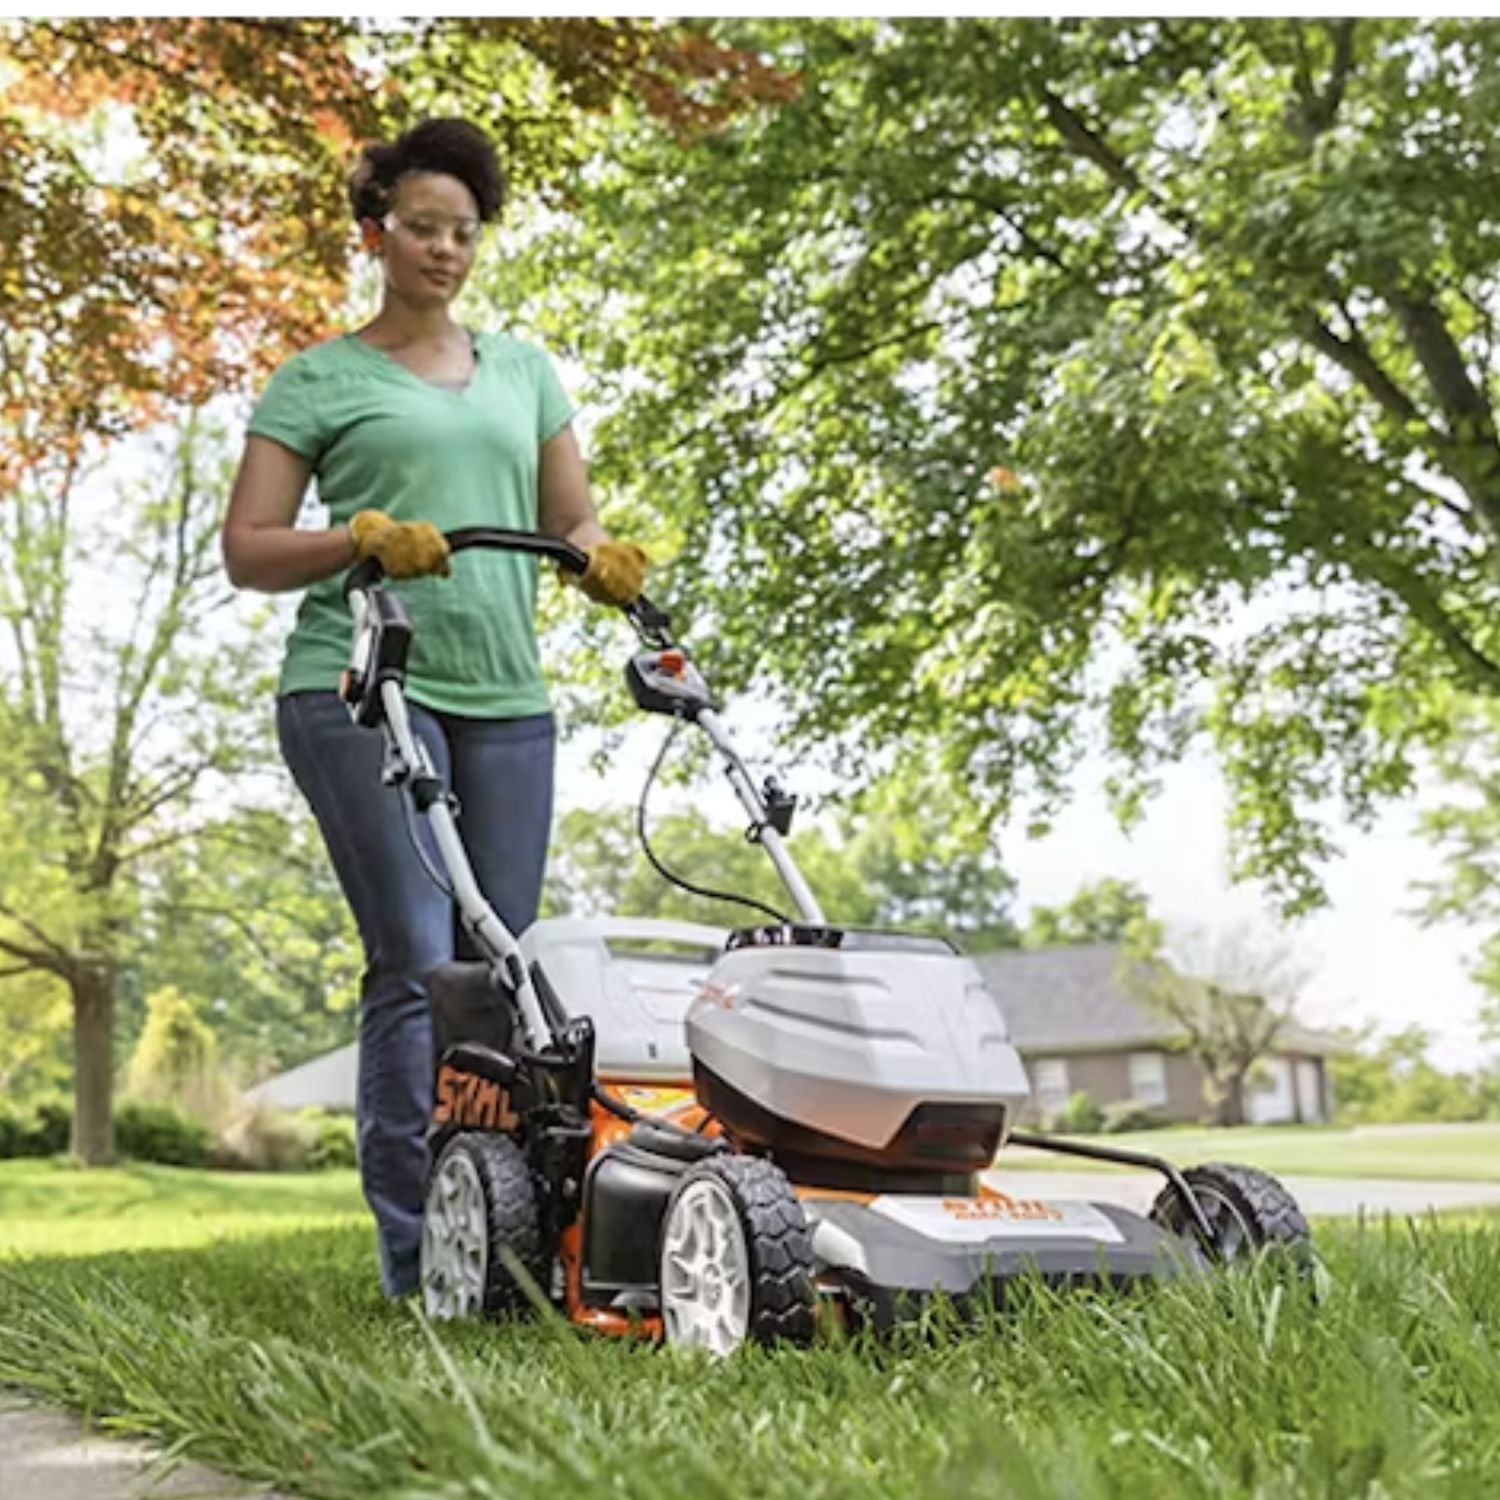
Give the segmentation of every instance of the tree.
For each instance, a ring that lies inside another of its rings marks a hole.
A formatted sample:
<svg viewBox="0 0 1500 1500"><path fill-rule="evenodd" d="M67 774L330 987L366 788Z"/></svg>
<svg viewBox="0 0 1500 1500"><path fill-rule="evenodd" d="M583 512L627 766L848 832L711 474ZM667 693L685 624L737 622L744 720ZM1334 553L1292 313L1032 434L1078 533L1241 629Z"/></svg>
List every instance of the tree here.
<svg viewBox="0 0 1500 1500"><path fill-rule="evenodd" d="M1347 1048L1329 1059L1329 1078L1339 1120L1346 1123L1472 1121L1500 1117L1500 1076L1493 1069L1464 1073L1442 1072L1429 1058L1432 1034L1420 1026L1411 1026L1383 1037L1373 1037L1369 1028L1346 1035Z"/></svg>
<svg viewBox="0 0 1500 1500"><path fill-rule="evenodd" d="M1046 947L1096 943L1124 943L1132 940L1149 919L1147 895L1134 883L1112 878L1105 878L1081 886L1067 903L1058 907L1035 906L1029 914L1023 940L1026 947Z"/></svg>
<svg viewBox="0 0 1500 1500"><path fill-rule="evenodd" d="M1423 815L1421 826L1426 837L1443 853L1446 867L1443 878L1418 885L1425 898L1421 911L1427 922L1456 920L1483 933L1469 971L1485 997L1481 1012L1483 1025L1491 1039L1500 1039L1500 705L1470 701L1457 714L1457 732L1436 760L1441 777L1458 799Z"/></svg>
<svg viewBox="0 0 1500 1500"><path fill-rule="evenodd" d="M21 489L0 505L0 755L7 795L0 807L0 955L9 981L37 971L65 984L71 1000L75 1099L72 1150L88 1164L109 1160L113 1150L112 1102L119 981L130 955L140 907L139 869L219 815L226 781L266 756L264 705L270 693L265 640L244 618L213 628L229 597L218 563L218 510L229 477L221 441L191 413L157 453L157 472L134 488L90 494L79 467L61 468L51 489Z"/></svg>
<svg viewBox="0 0 1500 1500"><path fill-rule="evenodd" d="M846 812L832 833L816 823L795 828L788 845L830 921L858 927L908 927L944 933L974 951L1015 944L1017 932L1009 914L1015 883L992 856L946 846L941 838L922 831L924 811L902 801L905 790L889 782L879 785L857 812ZM654 870L637 844L634 809L619 807L598 810L573 809L562 816L549 870L545 907L554 913L652 916L733 925L768 920L766 914L679 891ZM647 827L658 860L694 885L747 896L794 917L790 901L765 853L746 841L739 829L715 828L697 810L665 814Z"/></svg>
<svg viewBox="0 0 1500 1500"><path fill-rule="evenodd" d="M563 192L584 120L626 92L674 130L723 118L724 112L779 85L757 60L650 22L585 18L431 18L379 23L331 18L142 18L17 19L0 25L0 380L0 496L32 464L159 421L174 403L193 404L255 384L293 348L323 338L346 290L354 236L344 195L355 144L388 134L424 111L467 113L496 131L510 176L522 192Z"/></svg>
<svg viewBox="0 0 1500 1500"><path fill-rule="evenodd" d="M1198 740L1213 744L1229 784L1235 873L1264 879L1290 913L1318 903L1334 802L1358 825L1411 785L1416 757L1442 735L1453 689L1500 695L1500 451L1494 422L1498 227L1488 208L1500 190L1500 27L1485 20L723 21L712 33L802 78L793 102L750 112L688 144L627 116L578 188L578 207L531 269L534 314L597 378L597 471L675 559L669 585L741 684L775 675L789 735L838 738L840 771L858 777L881 747L944 761L998 817L1024 798L1043 822L1062 799L1078 751L1102 737L1116 760L1116 807L1128 819L1152 789L1154 772Z"/></svg>
<svg viewBox="0 0 1500 1500"><path fill-rule="evenodd" d="M257 1076L289 1067L342 1045L352 1032L364 953L316 825L285 774L276 775L274 793L257 788L257 805L237 808L176 845L142 871L140 942L133 964L139 988L174 987L196 998L213 1027L227 1063L238 1075Z"/></svg>
<svg viewBox="0 0 1500 1500"><path fill-rule="evenodd" d="M1245 1084L1254 1066L1271 1049L1285 1026L1292 1020L1304 977L1289 950L1281 941L1244 925L1215 932L1200 928L1181 928L1168 937L1149 923L1141 929L1121 965L1121 982L1126 991L1175 1023L1182 1033L1182 1047L1203 1066L1206 1094L1220 1125L1231 1126L1245 1123Z"/></svg>

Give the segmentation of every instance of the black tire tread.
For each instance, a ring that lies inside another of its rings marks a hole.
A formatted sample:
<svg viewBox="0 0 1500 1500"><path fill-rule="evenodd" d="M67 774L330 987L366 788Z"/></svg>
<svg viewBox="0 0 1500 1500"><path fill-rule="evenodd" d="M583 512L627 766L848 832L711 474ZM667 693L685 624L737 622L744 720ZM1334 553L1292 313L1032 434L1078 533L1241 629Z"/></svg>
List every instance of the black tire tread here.
<svg viewBox="0 0 1500 1500"><path fill-rule="evenodd" d="M1304 1255L1311 1244L1311 1229L1293 1195L1276 1176L1260 1169L1237 1163L1211 1162L1185 1169L1183 1176L1191 1188L1210 1187L1228 1199L1251 1232L1255 1247L1280 1246ZM1154 1221L1182 1232L1191 1232L1185 1206L1180 1203L1177 1189L1170 1185L1160 1192L1148 1215Z"/></svg>
<svg viewBox="0 0 1500 1500"><path fill-rule="evenodd" d="M745 1231L752 1278L749 1337L762 1345L783 1341L803 1345L811 1343L816 1332L816 1290L814 1285L811 1234L803 1208L783 1171L767 1159L745 1155L725 1154L712 1156L694 1165L682 1181L713 1175L726 1186L739 1210Z"/></svg>
<svg viewBox="0 0 1500 1500"><path fill-rule="evenodd" d="M462 1132L451 1140L442 1157L461 1150L473 1161L484 1193L489 1244L483 1306L485 1315L523 1315L533 1310L530 1298L501 1251L507 1248L537 1284L544 1287L541 1225L535 1189L526 1157L510 1137L496 1133Z"/></svg>

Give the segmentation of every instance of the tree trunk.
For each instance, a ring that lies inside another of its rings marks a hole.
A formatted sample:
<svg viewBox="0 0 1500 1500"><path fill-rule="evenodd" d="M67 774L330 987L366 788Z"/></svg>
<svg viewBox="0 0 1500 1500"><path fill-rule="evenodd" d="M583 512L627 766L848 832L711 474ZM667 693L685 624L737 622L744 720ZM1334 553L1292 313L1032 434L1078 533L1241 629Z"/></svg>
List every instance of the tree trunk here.
<svg viewBox="0 0 1500 1500"><path fill-rule="evenodd" d="M114 1160L113 1093L114 1067L114 1021L115 999L113 974L105 967L93 964L82 967L69 983L72 991L75 1070L75 1086L71 1152L86 1166L106 1165Z"/></svg>
<svg viewBox="0 0 1500 1500"><path fill-rule="evenodd" d="M1216 1123L1221 1127L1233 1127L1245 1124L1244 1105L1244 1091L1245 1071L1216 1076L1213 1081L1216 1097Z"/></svg>

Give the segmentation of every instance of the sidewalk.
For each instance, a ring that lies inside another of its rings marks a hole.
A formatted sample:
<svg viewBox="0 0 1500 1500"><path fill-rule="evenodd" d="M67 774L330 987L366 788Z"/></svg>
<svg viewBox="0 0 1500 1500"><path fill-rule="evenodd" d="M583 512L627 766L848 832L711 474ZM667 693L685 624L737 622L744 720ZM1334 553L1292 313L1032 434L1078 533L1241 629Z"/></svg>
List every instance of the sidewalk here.
<svg viewBox="0 0 1500 1500"><path fill-rule="evenodd" d="M183 1464L164 1474L158 1451L141 1442L121 1440L88 1433L80 1419L32 1404L23 1397L0 1390L0 1500L232 1500L291 1500L286 1496L192 1464Z"/></svg>

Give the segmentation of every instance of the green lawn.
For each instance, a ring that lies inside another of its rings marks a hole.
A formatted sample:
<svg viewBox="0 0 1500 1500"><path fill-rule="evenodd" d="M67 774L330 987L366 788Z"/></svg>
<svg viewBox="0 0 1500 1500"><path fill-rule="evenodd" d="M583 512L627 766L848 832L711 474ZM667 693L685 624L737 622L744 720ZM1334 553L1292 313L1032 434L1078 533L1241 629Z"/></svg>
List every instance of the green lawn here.
<svg viewBox="0 0 1500 1500"><path fill-rule="evenodd" d="M390 1307L376 1293L372 1247L347 1178L243 1178L167 1172L78 1173L29 1163L0 1173L0 1225L21 1205L33 1247L51 1237L69 1255L16 1257L0 1264L0 1379L94 1414L113 1430L147 1433L189 1455L324 1500L527 1500L596 1493L617 1500L948 1500L1100 1500L1142 1496L1299 1500L1302 1496L1462 1497L1500 1494L1500 1217L1326 1228L1321 1235L1330 1278L1322 1304L1263 1271L1114 1301L1028 1290L1005 1318L965 1332L935 1322L923 1335L797 1351L747 1351L725 1365L580 1335L561 1323L425 1328L410 1306ZM136 1233L133 1252L91 1256L78 1253L78 1230L97 1236L109 1223ZM152 1234L178 1235L184 1221L207 1242L194 1249L143 1249ZM349 1224L290 1232L299 1217L350 1212Z"/></svg>
<svg viewBox="0 0 1500 1500"><path fill-rule="evenodd" d="M138 1164L88 1172L54 1160L0 1160L0 1257L18 1254L90 1255L105 1251L196 1247L227 1235L264 1234L308 1227L330 1227L362 1220L366 1214L354 1172L332 1171L308 1174L233 1174Z"/></svg>
<svg viewBox="0 0 1500 1500"><path fill-rule="evenodd" d="M1410 1129L1399 1127L1247 1127L1235 1129L1173 1129L1087 1138L1098 1143L1162 1155L1181 1166L1209 1160L1230 1160L1289 1175L1500 1181L1500 1124L1484 1123ZM1007 1147L1001 1158L1006 1168L1048 1170L1122 1170L1059 1155Z"/></svg>

